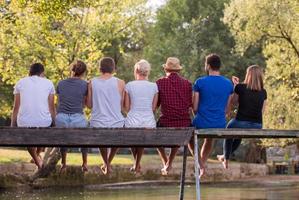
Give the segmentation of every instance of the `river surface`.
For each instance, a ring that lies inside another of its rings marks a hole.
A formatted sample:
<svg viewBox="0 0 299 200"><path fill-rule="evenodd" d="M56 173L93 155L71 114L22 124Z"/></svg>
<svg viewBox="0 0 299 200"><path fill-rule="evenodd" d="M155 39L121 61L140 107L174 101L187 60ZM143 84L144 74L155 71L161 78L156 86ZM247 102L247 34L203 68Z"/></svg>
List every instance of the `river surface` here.
<svg viewBox="0 0 299 200"><path fill-rule="evenodd" d="M25 190L12 191L8 190L2 191L0 189L0 200L97 200L101 199L110 200L177 200L179 188L175 186L163 186L159 187L146 187L130 189L123 189L95 190L91 190L80 188L57 188L39 190L23 191ZM231 185L205 185L201 187L201 200L299 200L299 185L292 186L276 185L272 187L269 186L265 187L252 187L248 188L243 186L235 185ZM195 190L194 186L187 186L185 193L185 200L195 200Z"/></svg>

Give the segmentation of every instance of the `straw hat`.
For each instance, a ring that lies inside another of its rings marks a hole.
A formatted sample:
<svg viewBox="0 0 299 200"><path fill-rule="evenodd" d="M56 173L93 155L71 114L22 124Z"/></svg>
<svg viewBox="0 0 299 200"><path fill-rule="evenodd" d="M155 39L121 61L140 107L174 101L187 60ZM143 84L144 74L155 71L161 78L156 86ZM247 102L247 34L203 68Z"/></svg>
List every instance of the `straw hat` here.
<svg viewBox="0 0 299 200"><path fill-rule="evenodd" d="M180 64L180 60L178 58L174 57L170 57L168 58L167 59L167 60L165 64L163 64L163 68L167 70L176 70L178 71L182 69L182 66Z"/></svg>

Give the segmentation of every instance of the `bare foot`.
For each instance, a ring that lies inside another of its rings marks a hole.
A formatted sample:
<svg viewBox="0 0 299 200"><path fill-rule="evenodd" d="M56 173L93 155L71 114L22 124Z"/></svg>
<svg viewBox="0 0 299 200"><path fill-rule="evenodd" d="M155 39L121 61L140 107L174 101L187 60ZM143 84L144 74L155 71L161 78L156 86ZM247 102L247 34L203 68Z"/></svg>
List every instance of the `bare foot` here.
<svg viewBox="0 0 299 200"><path fill-rule="evenodd" d="M165 167L161 169L161 173L163 176L167 176L168 174L167 170L166 172L166 167Z"/></svg>
<svg viewBox="0 0 299 200"><path fill-rule="evenodd" d="M161 173L163 176L167 176L171 170L172 168L172 166L168 165L167 166L163 166L165 167L161 169Z"/></svg>
<svg viewBox="0 0 299 200"><path fill-rule="evenodd" d="M102 165L100 168L103 174L106 175L107 173L107 169L106 165Z"/></svg>
<svg viewBox="0 0 299 200"><path fill-rule="evenodd" d="M200 179L204 176L206 172L206 168L204 167L200 167L199 172L199 177Z"/></svg>
<svg viewBox="0 0 299 200"><path fill-rule="evenodd" d="M82 164L82 165L81 169L83 173L86 172L88 172L87 164Z"/></svg>
<svg viewBox="0 0 299 200"><path fill-rule="evenodd" d="M64 164L62 164L60 170L59 174L62 174L66 172L67 166Z"/></svg>
<svg viewBox="0 0 299 200"><path fill-rule="evenodd" d="M224 155L217 155L217 157L218 161L223 162L224 160Z"/></svg>
<svg viewBox="0 0 299 200"><path fill-rule="evenodd" d="M112 170L111 166L108 166L104 164L105 165L103 165L100 167L103 174L106 175L110 174L112 171Z"/></svg>
<svg viewBox="0 0 299 200"><path fill-rule="evenodd" d="M222 163L222 164L224 168L224 169L228 169L228 160L224 159Z"/></svg>
<svg viewBox="0 0 299 200"><path fill-rule="evenodd" d="M137 167L134 165L130 168L130 171L136 173L140 173L141 171L141 166Z"/></svg>

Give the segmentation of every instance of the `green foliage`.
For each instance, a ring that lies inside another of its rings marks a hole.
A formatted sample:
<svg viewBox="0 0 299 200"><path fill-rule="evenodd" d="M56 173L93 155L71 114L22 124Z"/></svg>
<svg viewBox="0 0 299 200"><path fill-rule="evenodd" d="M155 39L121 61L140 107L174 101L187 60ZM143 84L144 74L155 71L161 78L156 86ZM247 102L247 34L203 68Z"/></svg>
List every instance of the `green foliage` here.
<svg viewBox="0 0 299 200"><path fill-rule="evenodd" d="M268 92L268 105L264 123L266 128L285 129L299 129L299 48L299 0L232 0L225 10L224 22L229 26L237 42L236 49L241 53L253 45L259 44L263 44L263 53L266 58L267 67L266 68L265 78L266 88ZM295 141L293 140L280 140L279 143L285 145ZM264 142L271 145L276 142L268 140Z"/></svg>
<svg viewBox="0 0 299 200"><path fill-rule="evenodd" d="M98 60L103 56L111 56L119 63L120 58L128 53L140 50L143 44L143 39L148 14L144 5L145 0L124 0L120 1L116 0L90 0L78 1L70 0L66 1L62 0L55 0L51 1L45 0L17 0L1 2L0 7L0 75L2 83L11 87L19 79L28 74L28 66L34 62L42 62L46 67L46 76L55 83L69 75L69 64L75 60L80 59L87 63L89 68L88 78L97 75ZM10 108L11 103L2 99L6 104L0 104L0 110Z"/></svg>
<svg viewBox="0 0 299 200"><path fill-rule="evenodd" d="M228 76L233 75L243 76L245 72L246 67L251 64L263 64L263 57L261 56L259 47L249 49L246 53L249 57L242 57L234 53L235 41L226 25L222 21L224 5L229 0L169 0L165 6L158 10L156 22L153 26L148 37L148 44L145 49L145 57L149 59L152 64L157 67L155 72L156 78L163 73L160 67L165 61L168 56L177 56L181 61L184 66L183 74L192 81L200 75L203 75L204 59L207 54L212 53L216 53L220 55L224 64L223 73Z"/></svg>

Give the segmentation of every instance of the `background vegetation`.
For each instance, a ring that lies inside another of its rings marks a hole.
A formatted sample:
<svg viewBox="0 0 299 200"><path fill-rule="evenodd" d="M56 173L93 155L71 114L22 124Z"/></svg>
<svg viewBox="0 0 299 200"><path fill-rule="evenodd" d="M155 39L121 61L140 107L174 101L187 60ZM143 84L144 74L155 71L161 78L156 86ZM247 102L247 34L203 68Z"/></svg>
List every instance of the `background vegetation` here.
<svg viewBox="0 0 299 200"><path fill-rule="evenodd" d="M151 78L153 81L164 74L161 67L168 56L176 56L180 58L184 68L182 74L192 81L203 74L204 58L208 53L217 52L223 59L223 74L229 77L233 75L244 77L246 68L252 64L258 64L265 68L265 81L268 94L268 106L264 124L266 128L291 129L299 129L299 0L169 0L155 11L149 9L146 5L146 0L86 0L82 1L70 0L34 0L5 0L0 2L0 112L2 118L9 118L12 105L12 89L17 80L27 75L28 67L32 62L41 62L46 65L47 77L55 83L69 75L68 65L76 59L81 59L89 65L89 73L87 78L97 75L97 61L103 56L111 56L116 60L118 68L117 75L127 81L132 80L132 67L135 62L142 58L148 59L153 67ZM282 145L294 142L294 140L280 140ZM273 141L266 141L265 144L273 144Z"/></svg>

